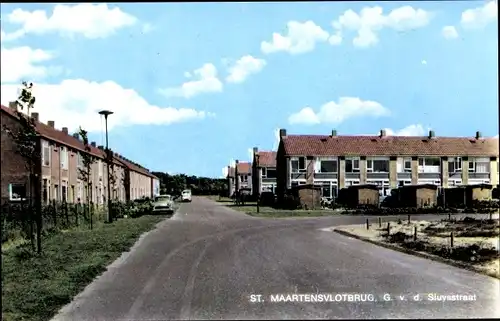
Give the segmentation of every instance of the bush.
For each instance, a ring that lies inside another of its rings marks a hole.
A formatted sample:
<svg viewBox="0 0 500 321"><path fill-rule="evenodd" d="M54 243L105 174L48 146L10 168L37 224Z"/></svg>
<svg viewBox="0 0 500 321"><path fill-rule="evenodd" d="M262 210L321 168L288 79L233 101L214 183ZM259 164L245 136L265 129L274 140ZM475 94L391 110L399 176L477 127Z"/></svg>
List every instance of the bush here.
<svg viewBox="0 0 500 321"><path fill-rule="evenodd" d="M270 192L262 192L260 196L260 205L263 206L267 206L271 207L275 205L275 197L274 193Z"/></svg>

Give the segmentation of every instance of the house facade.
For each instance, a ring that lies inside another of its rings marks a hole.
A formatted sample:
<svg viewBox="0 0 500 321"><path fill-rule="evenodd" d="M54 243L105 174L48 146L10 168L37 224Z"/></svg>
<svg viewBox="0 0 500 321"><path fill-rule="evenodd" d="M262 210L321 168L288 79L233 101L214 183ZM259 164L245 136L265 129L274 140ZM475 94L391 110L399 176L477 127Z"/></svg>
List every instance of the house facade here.
<svg viewBox="0 0 500 321"><path fill-rule="evenodd" d="M382 195L390 195L390 191L398 186L430 184L445 187L473 184L486 184L498 185L498 138L483 138L478 131L474 137L436 137L434 132L430 131L427 137L387 136L385 130L381 131L379 136L338 136L335 130L329 135L288 135L283 128L280 132L280 142L277 154L277 183L278 197L284 194L287 189L297 185L312 184L321 185L323 197L337 197L339 189L354 185L374 184L378 186Z"/></svg>
<svg viewBox="0 0 500 321"><path fill-rule="evenodd" d="M66 126L59 130L55 128L55 121L49 121L45 124L40 122L38 113L34 112L30 115L35 121L36 129L40 137L40 147L41 163L40 170L41 180L42 204L48 204L51 200L71 202L84 202L88 197L94 204L104 204L108 198L106 154L103 146L96 146L96 142L91 142L89 151L85 151L85 146L79 138L78 134L70 135ZM14 201L29 197L29 192L27 188L29 181L29 170L26 165L26 161L17 153L17 147L9 135L2 130L1 141L2 170L1 175L2 203L6 201ZM110 173L110 177L114 178L111 187L111 199L122 201L135 198L127 198L127 189L136 189L141 191L136 198L143 196L151 196L151 180L155 178L149 171L124 161L120 155L114 153ZM2 125L9 129L16 130L20 127L15 104L8 107L1 105L1 119ZM88 182L84 180L80 172L84 169L82 154L87 153L93 158Z"/></svg>
<svg viewBox="0 0 500 321"><path fill-rule="evenodd" d="M233 196L234 192L243 188L248 188L252 189L252 163L248 162L239 162L239 160L236 160L235 167L228 166L228 177L227 175L228 182L229 196Z"/></svg>
<svg viewBox="0 0 500 321"><path fill-rule="evenodd" d="M253 191L254 197L263 192L271 192L275 193L276 187L276 157L277 153L273 151L258 151L257 146L253 150L252 175L252 181Z"/></svg>

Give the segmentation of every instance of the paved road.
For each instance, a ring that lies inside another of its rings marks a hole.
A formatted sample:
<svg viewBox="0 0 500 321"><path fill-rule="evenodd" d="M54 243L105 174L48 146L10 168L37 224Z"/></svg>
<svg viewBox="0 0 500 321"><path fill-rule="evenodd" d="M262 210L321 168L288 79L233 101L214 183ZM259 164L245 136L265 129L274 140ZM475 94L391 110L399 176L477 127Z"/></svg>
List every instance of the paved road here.
<svg viewBox="0 0 500 321"><path fill-rule="evenodd" d="M178 319L328 319L357 318L437 318L500 317L499 281L493 278L393 251L334 233L318 230L325 227L364 222L362 217L333 217L290 219L263 219L250 217L203 198L194 198L192 203L182 205L179 211L172 219L163 221L158 228L142 238L129 254L116 262L58 315L54 320L155 320ZM371 293L377 298L377 302L270 303L270 295L281 293ZM478 299L473 302L433 302L425 300L414 302L408 296L418 294L422 297L425 293L452 294L475 294ZM250 303L250 294L261 294L264 302ZM383 301L383 293L391 294L392 301ZM402 302L398 295L407 295Z"/></svg>

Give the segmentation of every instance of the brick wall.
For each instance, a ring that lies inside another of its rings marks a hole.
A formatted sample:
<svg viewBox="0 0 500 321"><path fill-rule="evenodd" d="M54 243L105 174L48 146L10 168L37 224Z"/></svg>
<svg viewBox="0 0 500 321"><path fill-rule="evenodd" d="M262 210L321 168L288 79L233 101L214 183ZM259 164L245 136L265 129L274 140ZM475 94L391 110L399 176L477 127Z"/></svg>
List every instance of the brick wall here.
<svg viewBox="0 0 500 321"><path fill-rule="evenodd" d="M9 184L27 184L29 179L29 172L26 167L24 158L17 153L17 147L8 134L1 130L1 194L2 202L9 200ZM17 121L12 117L2 112L1 115L1 124L12 130L17 131L20 127Z"/></svg>

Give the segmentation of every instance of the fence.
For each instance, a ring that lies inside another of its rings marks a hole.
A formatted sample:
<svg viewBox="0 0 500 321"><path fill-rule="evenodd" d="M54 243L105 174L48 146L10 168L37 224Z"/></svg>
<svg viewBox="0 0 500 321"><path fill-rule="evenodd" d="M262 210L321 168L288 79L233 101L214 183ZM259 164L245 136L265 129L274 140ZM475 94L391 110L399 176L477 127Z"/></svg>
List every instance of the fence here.
<svg viewBox="0 0 500 321"><path fill-rule="evenodd" d="M49 205L42 205L42 236L57 230L77 227L88 228L92 228L96 223L105 221L106 208L102 206L97 206L92 203L88 204L76 204L52 201ZM2 243L19 238L30 239L36 230L36 220L35 202L30 199L16 202L3 202L1 212L2 236Z"/></svg>

